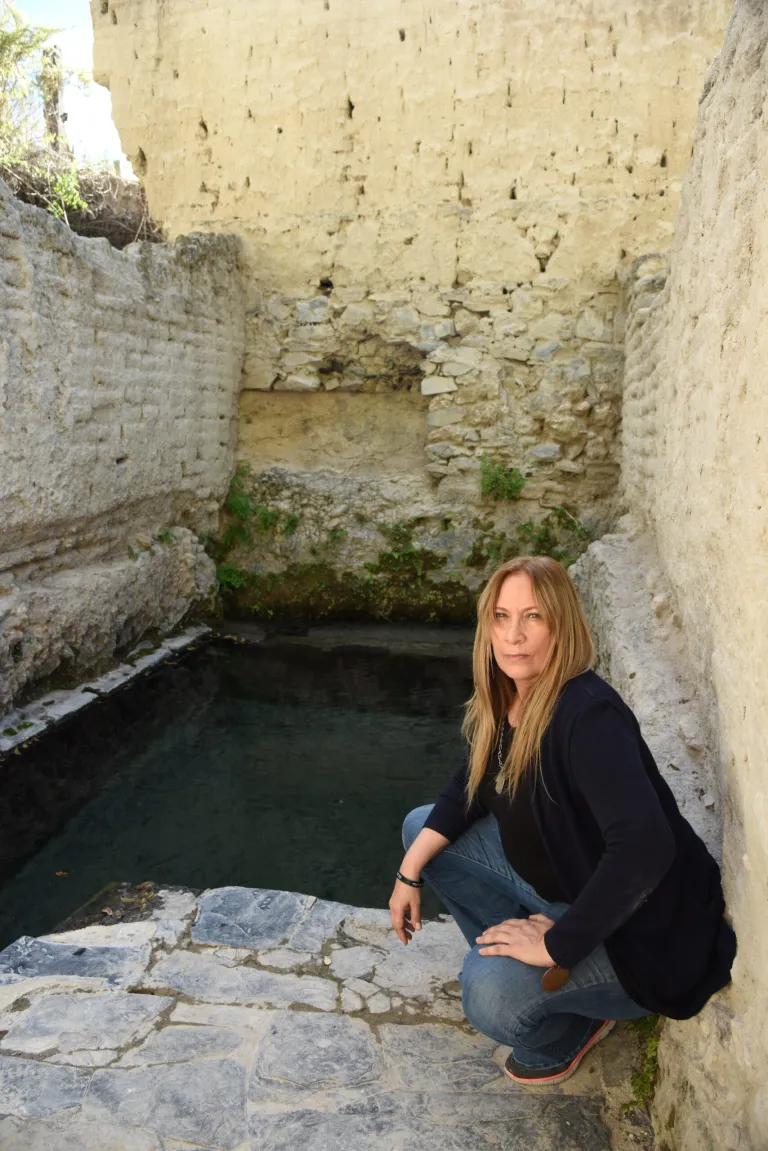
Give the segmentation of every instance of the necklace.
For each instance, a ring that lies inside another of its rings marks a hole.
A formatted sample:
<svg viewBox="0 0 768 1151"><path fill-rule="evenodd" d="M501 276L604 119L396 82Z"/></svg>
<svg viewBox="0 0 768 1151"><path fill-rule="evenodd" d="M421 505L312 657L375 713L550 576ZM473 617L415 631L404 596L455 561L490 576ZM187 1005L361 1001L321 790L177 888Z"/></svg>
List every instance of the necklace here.
<svg viewBox="0 0 768 1151"><path fill-rule="evenodd" d="M502 773L503 763L502 751L506 722L506 715L502 720L497 748L498 772L495 786L497 794L501 794L504 784Z"/></svg>

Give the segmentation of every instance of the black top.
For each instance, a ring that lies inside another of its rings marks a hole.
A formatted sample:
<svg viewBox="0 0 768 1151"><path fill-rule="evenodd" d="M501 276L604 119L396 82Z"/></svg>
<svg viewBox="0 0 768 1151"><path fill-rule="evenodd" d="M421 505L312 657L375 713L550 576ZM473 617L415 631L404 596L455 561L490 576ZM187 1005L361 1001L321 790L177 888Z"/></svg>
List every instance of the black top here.
<svg viewBox="0 0 768 1151"><path fill-rule="evenodd" d="M495 788L499 772L498 745L494 745L486 770L471 806L466 808L467 763L457 771L441 794L425 825L453 840L479 818L491 813L496 819L505 856L518 875L542 897L551 902L566 901L566 896L558 881L534 817L532 807L532 792L537 785L530 772L524 773L513 797L506 788L500 795ZM504 720L501 756L504 763L515 730Z"/></svg>
<svg viewBox="0 0 768 1151"><path fill-rule="evenodd" d="M544 937L548 952L559 965L572 968L603 941L617 975L628 994L647 1010L682 1019L696 1015L710 996L728 982L736 947L736 937L724 918L724 905L718 865L681 813L643 738L635 715L611 686L592 670L570 679L563 689L541 745L541 774L530 795L533 817L560 887L571 906ZM437 804L426 824L452 840L482 812L465 814L465 807ZM452 781L464 790L467 763Z"/></svg>

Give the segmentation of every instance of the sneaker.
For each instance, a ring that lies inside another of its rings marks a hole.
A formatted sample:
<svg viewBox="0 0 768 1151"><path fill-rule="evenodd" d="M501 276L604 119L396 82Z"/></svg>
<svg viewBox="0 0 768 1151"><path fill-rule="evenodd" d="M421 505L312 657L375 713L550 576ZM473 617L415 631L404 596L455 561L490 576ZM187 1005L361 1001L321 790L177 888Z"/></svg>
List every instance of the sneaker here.
<svg viewBox="0 0 768 1151"><path fill-rule="evenodd" d="M597 1042L609 1034L616 1022L612 1020L599 1021L595 1021L583 1046L571 1060L546 1069L530 1068L518 1062L511 1053L507 1058L504 1069L507 1076L515 1082L529 1086L558 1084L566 1080L575 1072L583 1058Z"/></svg>

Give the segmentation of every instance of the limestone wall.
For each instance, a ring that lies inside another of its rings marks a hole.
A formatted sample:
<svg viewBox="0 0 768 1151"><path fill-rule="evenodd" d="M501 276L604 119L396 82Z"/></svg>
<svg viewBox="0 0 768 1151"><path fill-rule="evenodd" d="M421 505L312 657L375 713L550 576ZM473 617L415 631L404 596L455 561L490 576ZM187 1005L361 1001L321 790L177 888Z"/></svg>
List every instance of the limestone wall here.
<svg viewBox="0 0 768 1151"><path fill-rule="evenodd" d="M421 516L428 537L447 514L460 523L464 559L476 543L476 518L509 537L520 523L562 505L599 531L610 521L617 481L623 326L616 272L641 253L668 247L703 74L720 44L731 0L634 1L586 0L550 7L533 0L292 0L278 7L205 0L92 0L97 78L109 86L124 146L145 183L153 215L174 235L194 228L241 235L248 264L248 303L242 420L264 413L264 433L243 427L238 456L252 467L255 497L264 497L263 476L274 497L284 449L268 437L291 391L312 399L306 417L336 443L338 413L347 406L356 421L355 392L385 395L396 411L405 392L423 395L420 454L376 484L349 463L354 452L328 450L286 470L293 482L282 494L302 521L293 546L306 559L311 541L328 526L318 518L316 493L339 486L335 504L365 512L370 525ZM519 506L494 507L480 499L481 456L521 469L527 481ZM280 567L272 541L261 539L258 555L238 562ZM384 419L374 453L400 459ZM402 417L416 431L413 404ZM362 541L354 557L368 558Z"/></svg>
<svg viewBox="0 0 768 1151"><path fill-rule="evenodd" d="M83 240L43 211L22 205L0 186L0 712L30 681L52 674L84 675L151 628L173 626L211 587L214 569L194 534L214 525L234 464L237 404L243 348L244 311L235 240L207 236L189 237L170 246L137 244L117 253L105 240Z"/></svg>
<svg viewBox="0 0 768 1151"><path fill-rule="evenodd" d="M768 1141L768 1034L764 1025L768 1010L766 897L768 890L768 707L766 702L768 550L768 391L765 384L768 336L768 9L756 0L739 0L720 55L707 75L700 103L693 158L685 179L668 280L659 262L640 263L631 279L624 414L623 486L627 505L649 526L671 594L665 609L685 638L689 673L700 696L703 743L718 763L714 801L723 823L723 862L728 905L740 942L732 986L694 1021L666 1026L661 1049L662 1077L656 1103L660 1146L683 1151L758 1151Z"/></svg>

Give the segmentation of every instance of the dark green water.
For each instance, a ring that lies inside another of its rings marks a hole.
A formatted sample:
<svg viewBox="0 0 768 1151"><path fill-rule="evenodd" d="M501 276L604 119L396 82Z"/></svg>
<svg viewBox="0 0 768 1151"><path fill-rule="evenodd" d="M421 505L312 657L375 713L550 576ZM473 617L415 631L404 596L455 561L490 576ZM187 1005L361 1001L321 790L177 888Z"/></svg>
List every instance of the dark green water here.
<svg viewBox="0 0 768 1151"><path fill-rule="evenodd" d="M461 760L461 705L470 692L470 658L391 655L384 651L348 647L327 651L278 639L259 645L211 644L98 703L24 754L3 762L4 798L0 829L0 948L22 934L48 933L111 881L155 882L199 889L229 884L292 890L366 906L386 906L401 855L400 825L409 808L432 800Z"/></svg>

